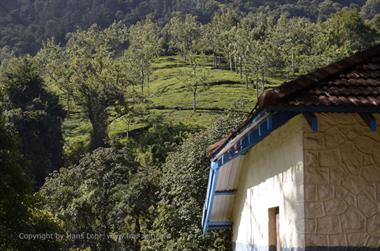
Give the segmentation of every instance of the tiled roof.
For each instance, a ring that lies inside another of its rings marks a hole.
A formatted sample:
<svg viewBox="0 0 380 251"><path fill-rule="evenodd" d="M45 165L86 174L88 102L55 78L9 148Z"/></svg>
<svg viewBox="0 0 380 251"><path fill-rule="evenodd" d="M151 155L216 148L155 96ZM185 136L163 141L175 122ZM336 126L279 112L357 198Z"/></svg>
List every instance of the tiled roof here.
<svg viewBox="0 0 380 251"><path fill-rule="evenodd" d="M228 141L240 133L258 114L264 110L271 111L284 111L298 109L306 111L313 108L315 112L324 111L324 108L340 108L344 111L349 112L353 112L360 108L364 111L371 109L380 109L380 44L342 60L286 83L276 88L265 91L259 98L258 102L247 120L229 136L210 146L207 150L210 155L212 155L219 151Z"/></svg>
<svg viewBox="0 0 380 251"><path fill-rule="evenodd" d="M375 107L380 107L380 45L379 45L352 56L311 73L284 84L278 88L270 89L262 95L259 102L259 107L284 107L331 106L354 107L352 106Z"/></svg>

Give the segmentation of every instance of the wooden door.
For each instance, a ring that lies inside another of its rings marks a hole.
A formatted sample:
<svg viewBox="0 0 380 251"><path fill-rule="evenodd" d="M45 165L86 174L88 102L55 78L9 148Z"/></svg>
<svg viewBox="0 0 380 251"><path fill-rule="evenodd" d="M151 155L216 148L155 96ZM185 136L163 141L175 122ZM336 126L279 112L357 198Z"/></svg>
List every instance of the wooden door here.
<svg viewBox="0 0 380 251"><path fill-rule="evenodd" d="M276 251L281 251L280 236L280 222L279 213L277 210L275 219L276 229Z"/></svg>

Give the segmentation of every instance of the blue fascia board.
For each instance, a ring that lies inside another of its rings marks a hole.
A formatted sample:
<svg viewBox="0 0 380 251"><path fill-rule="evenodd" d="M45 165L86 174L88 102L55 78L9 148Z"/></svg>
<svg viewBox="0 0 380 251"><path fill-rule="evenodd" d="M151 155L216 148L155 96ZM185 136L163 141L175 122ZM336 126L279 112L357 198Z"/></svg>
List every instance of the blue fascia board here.
<svg viewBox="0 0 380 251"><path fill-rule="evenodd" d="M231 152L226 152L219 158L218 162L220 166L224 165L235 157L246 154L251 148L262 140L267 136L273 131L284 124L290 119L299 113L293 112L288 113L279 113L272 115L268 116L268 118L251 131L246 134L240 141L238 144L239 149L231 154Z"/></svg>

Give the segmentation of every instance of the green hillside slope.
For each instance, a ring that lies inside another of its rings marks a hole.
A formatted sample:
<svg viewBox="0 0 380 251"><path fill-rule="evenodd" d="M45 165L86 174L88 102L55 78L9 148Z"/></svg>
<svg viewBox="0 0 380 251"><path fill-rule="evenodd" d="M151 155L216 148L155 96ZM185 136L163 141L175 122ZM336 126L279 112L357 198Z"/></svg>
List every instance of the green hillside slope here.
<svg viewBox="0 0 380 251"><path fill-rule="evenodd" d="M209 70L209 76L208 80L209 86L206 90L199 92L197 97L198 103L198 110L194 113L192 110L192 95L186 88L180 77L181 73L188 67L183 59L178 56L169 56L156 59L153 65L153 69L149 91L146 89L147 101L145 108L145 115L141 115L141 120L128 122L128 118L124 117L114 120L110 126L109 135L111 139L123 140L127 137L128 133L145 126L147 120L162 116L165 122L175 124L180 124L196 128L205 128L211 124L216 118L230 109L248 112L254 107L256 100L256 90L252 85L247 89L243 81L238 73L227 70L219 69L212 69L211 58L203 58L202 67ZM64 131L67 150L81 143L88 142L90 135L91 128L89 122L84 119L80 112L69 114L68 118L64 124ZM278 85L281 81L273 79L268 79L267 89L268 88Z"/></svg>

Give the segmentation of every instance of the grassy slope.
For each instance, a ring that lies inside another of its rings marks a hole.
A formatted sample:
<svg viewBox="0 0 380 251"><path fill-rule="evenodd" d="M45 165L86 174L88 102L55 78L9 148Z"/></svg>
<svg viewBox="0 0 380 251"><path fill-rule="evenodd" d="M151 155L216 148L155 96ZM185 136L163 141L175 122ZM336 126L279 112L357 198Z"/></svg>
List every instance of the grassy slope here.
<svg viewBox="0 0 380 251"><path fill-rule="evenodd" d="M181 82L179 75L184 68L188 67L184 61L178 56L172 56L168 57L162 57L154 61L148 98L150 102L149 107L154 107L148 111L152 115L162 115L166 121L176 124L180 123L197 127L206 127L212 123L223 111L216 111L212 109L216 108L226 110L233 108L249 112L253 107L255 103L255 89L251 87L247 89L240 78L239 74L227 70L211 69L210 59L203 58L202 67L208 68L210 73L209 78L210 88L199 93L197 98L199 111L195 113L191 112L192 102L192 95L186 90ZM73 114L64 122L64 129L66 144L66 150L73 146L82 142L88 142L91 128L89 123L79 114ZM121 118L113 122L110 127L109 133L111 137L115 136L122 133L126 133L128 127L125 119ZM144 126L140 123L130 124L130 130ZM278 80L268 79L273 86L279 84ZM243 105L238 105L242 101ZM172 109L176 107L181 109Z"/></svg>

